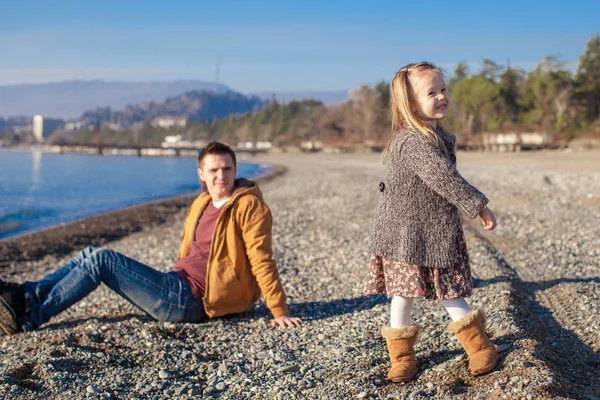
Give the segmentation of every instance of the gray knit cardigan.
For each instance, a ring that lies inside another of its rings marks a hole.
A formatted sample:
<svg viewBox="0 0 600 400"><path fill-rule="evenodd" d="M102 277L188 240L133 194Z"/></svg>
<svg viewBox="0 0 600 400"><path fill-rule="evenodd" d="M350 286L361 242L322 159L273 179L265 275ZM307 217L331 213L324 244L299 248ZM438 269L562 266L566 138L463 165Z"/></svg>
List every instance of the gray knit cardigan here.
<svg viewBox="0 0 600 400"><path fill-rule="evenodd" d="M455 139L449 136L442 138L449 154L449 158L423 134L403 131L398 133L388 156L384 180L379 185L380 195L367 248L372 254L398 261L434 268L445 268L455 265L457 254L457 234L463 229L459 218L458 207L471 218L475 218L486 205L488 200L485 196L463 178L456 169Z"/></svg>

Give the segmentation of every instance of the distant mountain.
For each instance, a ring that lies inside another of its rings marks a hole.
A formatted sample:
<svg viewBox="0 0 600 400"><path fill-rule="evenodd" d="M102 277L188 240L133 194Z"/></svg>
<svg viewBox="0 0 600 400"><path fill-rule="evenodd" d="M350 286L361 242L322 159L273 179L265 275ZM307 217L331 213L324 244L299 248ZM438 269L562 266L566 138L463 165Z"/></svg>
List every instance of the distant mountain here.
<svg viewBox="0 0 600 400"><path fill-rule="evenodd" d="M232 90L225 85L196 80L141 82L111 81L94 80L96 81L68 81L38 84L28 84L0 86L0 117L41 114L46 117L65 118L76 118L86 111L100 107L109 107L114 110L122 109L131 104L140 104L153 101L162 102L167 98L177 96L189 91L215 91L219 93L225 93ZM286 103L292 100L314 99L327 104L342 102L348 98L348 91L334 91L257 92L253 94L267 101L274 94L278 101Z"/></svg>
<svg viewBox="0 0 600 400"><path fill-rule="evenodd" d="M349 98L349 90L337 90L335 91L300 91L278 92L259 92L255 94L260 97L268 100L274 95L278 102L283 103L288 103L291 101L314 100L319 101L325 104L336 104L345 101Z"/></svg>
<svg viewBox="0 0 600 400"><path fill-rule="evenodd" d="M41 114L48 117L67 118L79 117L84 111L107 106L113 109L122 109L131 104L139 104L152 101L164 101L166 98L176 96L189 91L196 91L211 90L222 94L231 90L226 86L204 81L196 80L141 82L127 82L94 80L96 81L68 81L37 84L27 84L0 86L0 117Z"/></svg>
<svg viewBox="0 0 600 400"><path fill-rule="evenodd" d="M163 102L148 102L138 105L130 105L116 112L109 107L102 107L86 111L81 115L80 119L89 123L104 123L109 122L117 124L122 127L128 127L136 123L150 121L159 117L179 117L193 121L208 121L218 118L224 118L230 115L257 111L268 103L256 96L251 96L231 91L220 93L212 91L191 91L175 97L169 98Z"/></svg>

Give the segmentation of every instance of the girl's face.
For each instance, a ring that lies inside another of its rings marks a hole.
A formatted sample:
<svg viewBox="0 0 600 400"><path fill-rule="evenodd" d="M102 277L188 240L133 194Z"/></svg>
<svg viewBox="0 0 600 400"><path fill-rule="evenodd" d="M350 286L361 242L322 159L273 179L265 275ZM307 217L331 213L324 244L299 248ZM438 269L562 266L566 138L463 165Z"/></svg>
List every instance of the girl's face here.
<svg viewBox="0 0 600 400"><path fill-rule="evenodd" d="M443 76L439 73L433 72L425 72L418 76L413 84L414 92L417 103L416 111L419 117L425 121L435 129L437 120L445 118L450 104L447 92L447 88Z"/></svg>

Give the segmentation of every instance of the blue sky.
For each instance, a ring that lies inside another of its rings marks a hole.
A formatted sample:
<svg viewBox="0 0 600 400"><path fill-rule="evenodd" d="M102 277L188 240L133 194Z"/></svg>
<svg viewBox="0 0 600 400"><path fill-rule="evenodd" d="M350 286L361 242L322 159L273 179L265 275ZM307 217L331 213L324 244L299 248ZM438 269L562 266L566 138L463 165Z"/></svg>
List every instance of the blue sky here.
<svg viewBox="0 0 600 400"><path fill-rule="evenodd" d="M0 85L78 79L131 80L168 80L189 79L214 80L216 61L220 60L222 82L239 91L335 90L390 79L396 70L408 62L427 60L443 66L449 74L458 62L465 61L476 71L483 57L504 64L508 58L512 65L530 70L544 55L555 55L575 67L589 37L600 32L600 1L433 1L425 2L387 1L226 1L140 1L134 0L58 1L5 1L0 12Z"/></svg>

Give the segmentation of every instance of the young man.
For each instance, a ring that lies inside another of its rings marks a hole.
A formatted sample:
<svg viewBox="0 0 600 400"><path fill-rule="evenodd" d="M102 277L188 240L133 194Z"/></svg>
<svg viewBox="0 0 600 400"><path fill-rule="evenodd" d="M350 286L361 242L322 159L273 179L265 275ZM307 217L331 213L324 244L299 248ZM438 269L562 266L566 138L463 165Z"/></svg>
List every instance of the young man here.
<svg viewBox="0 0 600 400"><path fill-rule="evenodd" d="M7 283L0 280L0 335L9 335L35 329L89 294L102 282L123 297L157 320L176 322L198 322L214 317L243 312L251 309L261 292L274 318L270 326L290 327L300 325L300 318L289 318L285 294L272 253L271 238L272 216L256 184L246 179L235 179L237 168L235 153L223 143L211 142L198 155L198 176L205 189L192 204L185 222L179 257L172 272L163 273L109 249L88 247L57 271L37 282L27 282L23 284Z"/></svg>

